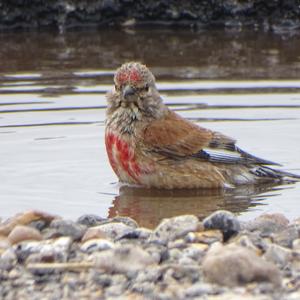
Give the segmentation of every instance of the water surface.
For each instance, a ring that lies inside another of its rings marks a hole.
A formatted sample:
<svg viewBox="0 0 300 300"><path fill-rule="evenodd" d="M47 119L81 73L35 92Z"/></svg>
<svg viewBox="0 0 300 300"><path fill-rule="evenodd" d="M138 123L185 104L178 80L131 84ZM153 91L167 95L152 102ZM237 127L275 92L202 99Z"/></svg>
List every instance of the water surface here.
<svg viewBox="0 0 300 300"><path fill-rule="evenodd" d="M286 170L300 173L300 76L300 39L296 36L283 36L251 32L151 30L144 29L139 31L105 30L92 30L68 32L61 35L54 32L18 32L0 33L0 207L2 218L27 209L41 209L73 219L85 213L94 213L102 216L127 215L132 216L142 225L150 227L158 223L162 218L185 213L193 213L202 217L217 209L227 209L238 213L241 219L246 220L264 212L282 212L292 219L300 215L300 185L252 187L241 188L230 191L161 191L120 187L108 163L104 147L105 93L111 88L114 69L126 61L137 60L147 64L156 76L159 89L166 103L175 111L201 125L236 138L240 147L254 154L283 164Z"/></svg>

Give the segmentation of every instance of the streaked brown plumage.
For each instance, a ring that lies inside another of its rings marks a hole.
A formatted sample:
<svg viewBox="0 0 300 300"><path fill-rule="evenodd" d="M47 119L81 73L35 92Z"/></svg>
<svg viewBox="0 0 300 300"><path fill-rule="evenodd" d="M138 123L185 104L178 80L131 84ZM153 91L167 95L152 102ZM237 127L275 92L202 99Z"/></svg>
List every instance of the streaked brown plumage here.
<svg viewBox="0 0 300 300"><path fill-rule="evenodd" d="M151 187L168 189L183 188L221 188L245 184L253 184L299 180L299 176L269 168L265 165L277 165L272 162L251 155L237 147L234 140L220 133L200 127L176 114L164 105L155 85L155 79L153 75L145 66L138 63L133 62L122 65L117 71L114 78L115 84L114 90L107 95L108 102L105 140L107 151L111 165L121 182Z"/></svg>

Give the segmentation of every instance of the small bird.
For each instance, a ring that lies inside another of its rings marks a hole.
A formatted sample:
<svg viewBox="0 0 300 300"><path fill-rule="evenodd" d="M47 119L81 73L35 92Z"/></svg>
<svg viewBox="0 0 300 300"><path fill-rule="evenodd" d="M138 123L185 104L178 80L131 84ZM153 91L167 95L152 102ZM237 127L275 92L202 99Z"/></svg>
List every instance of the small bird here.
<svg viewBox="0 0 300 300"><path fill-rule="evenodd" d="M227 188L243 185L253 185L265 183L273 183L292 182L300 180L300 176L271 168L267 165L279 165L271 161L259 158L244 151L237 146L235 140L225 135L199 126L184 118L172 111L164 104L155 84L155 77L147 67L137 62L130 62L122 65L116 72L114 78L115 85L113 90L107 94L107 114L105 134L105 141L108 157L112 168L122 183L137 185L149 188L170 189L197 188Z"/></svg>

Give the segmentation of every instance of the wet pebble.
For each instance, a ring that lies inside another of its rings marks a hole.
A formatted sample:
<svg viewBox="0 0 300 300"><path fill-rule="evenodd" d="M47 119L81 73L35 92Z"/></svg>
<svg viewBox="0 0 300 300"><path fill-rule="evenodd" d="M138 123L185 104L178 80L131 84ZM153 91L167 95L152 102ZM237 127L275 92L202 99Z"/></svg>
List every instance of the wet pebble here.
<svg viewBox="0 0 300 300"><path fill-rule="evenodd" d="M30 240L42 240L43 237L42 236L40 232L36 229L28 226L18 225L10 232L9 236L8 234L8 239L12 245L23 241Z"/></svg>
<svg viewBox="0 0 300 300"><path fill-rule="evenodd" d="M149 239L150 242L157 242L165 244L178 238L184 237L187 233L197 231L200 225L197 217L192 215L185 215L181 216L175 217L163 220L156 228L151 235Z"/></svg>
<svg viewBox="0 0 300 300"><path fill-rule="evenodd" d="M247 248L232 244L224 246L221 244L214 244L206 255L203 261L203 270L206 277L210 282L228 286L236 286L256 281L264 281L273 283L278 288L281 284L281 277L278 268L273 264L266 261Z"/></svg>
<svg viewBox="0 0 300 300"><path fill-rule="evenodd" d="M204 229L218 229L222 232L224 236L224 240L225 240L229 239L232 235L236 234L241 230L241 226L239 221L236 216L232 213L228 211L224 211L220 210L222 211L217 211L204 219L203 222Z"/></svg>

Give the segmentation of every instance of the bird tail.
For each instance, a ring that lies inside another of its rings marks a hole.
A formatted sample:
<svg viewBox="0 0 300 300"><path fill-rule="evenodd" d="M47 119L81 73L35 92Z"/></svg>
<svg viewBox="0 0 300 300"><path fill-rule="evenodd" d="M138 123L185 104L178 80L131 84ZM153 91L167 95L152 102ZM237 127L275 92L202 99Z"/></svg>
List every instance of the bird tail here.
<svg viewBox="0 0 300 300"><path fill-rule="evenodd" d="M295 182L300 181L300 175L272 168L264 166L260 166L250 170L252 171L250 172L259 177L266 179L268 178L278 182L291 183Z"/></svg>

